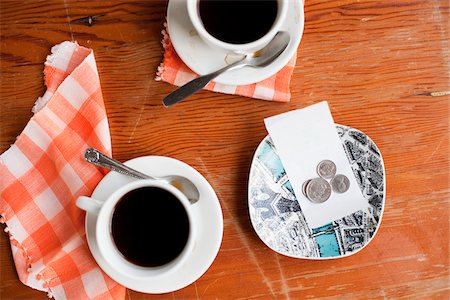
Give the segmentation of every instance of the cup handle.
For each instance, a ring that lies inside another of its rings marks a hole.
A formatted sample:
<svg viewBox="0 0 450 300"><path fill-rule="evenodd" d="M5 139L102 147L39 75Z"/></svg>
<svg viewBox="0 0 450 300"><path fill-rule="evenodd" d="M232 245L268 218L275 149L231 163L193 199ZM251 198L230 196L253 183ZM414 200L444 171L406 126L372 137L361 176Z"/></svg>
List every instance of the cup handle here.
<svg viewBox="0 0 450 300"><path fill-rule="evenodd" d="M76 205L81 209L93 214L98 215L100 209L103 204L104 203L100 201L93 198L88 197L84 196L79 196L76 202Z"/></svg>

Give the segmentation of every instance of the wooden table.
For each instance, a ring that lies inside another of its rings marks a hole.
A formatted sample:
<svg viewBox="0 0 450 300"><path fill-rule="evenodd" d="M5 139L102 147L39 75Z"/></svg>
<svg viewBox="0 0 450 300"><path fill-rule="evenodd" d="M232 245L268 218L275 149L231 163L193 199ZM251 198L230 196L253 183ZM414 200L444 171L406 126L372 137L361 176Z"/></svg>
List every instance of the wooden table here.
<svg viewBox="0 0 450 300"><path fill-rule="evenodd" d="M31 116L30 110L37 97L43 94L43 63L52 46L65 40L74 40L95 50L111 131L114 156L120 160L146 155L166 155L185 161L201 172L210 182L219 196L224 216L224 235L220 252L210 269L196 282L177 292L155 296L128 291L128 299L264 299L340 297L345 298L425 298L448 299L450 294L449 263L449 36L449 4L446 0L426 1L399 0L395 1L329 1L307 0L305 8L306 24L292 81L292 101L282 104L202 91L188 101L167 110L160 102L175 87L154 80L155 72L162 58L161 34L168 1L77 1L67 0L35 1L3 0L0 5L1 43L0 152L6 150L22 130ZM276 254L259 240L250 223L247 205L247 181L249 168L255 148L265 135L263 118L322 101L329 102L335 121L363 130L376 142L384 157L387 177L387 194L384 219L378 234L367 248L351 257L327 261L299 260ZM46 295L22 285L17 278L6 233L1 235L0 299L47 299ZM104 13L90 27L69 21Z"/></svg>

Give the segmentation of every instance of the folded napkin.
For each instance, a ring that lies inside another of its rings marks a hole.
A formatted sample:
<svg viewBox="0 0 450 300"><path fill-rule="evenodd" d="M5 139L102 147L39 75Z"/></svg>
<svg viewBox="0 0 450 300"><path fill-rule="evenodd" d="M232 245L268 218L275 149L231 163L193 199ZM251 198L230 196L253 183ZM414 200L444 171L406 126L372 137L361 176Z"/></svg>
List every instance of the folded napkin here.
<svg viewBox="0 0 450 300"><path fill-rule="evenodd" d="M253 84L245 85L231 85L217 84L211 81L204 89L229 94L235 94L253 98L283 102L288 102L290 99L290 82L296 61L296 54L294 54L287 64L282 69L272 76L262 81ZM164 24L165 28L162 32L163 37L162 44L165 51L163 61L158 68L156 78L157 82L161 80L176 85L181 86L199 76L189 68L181 59L176 52L171 42L167 29L167 22Z"/></svg>
<svg viewBox="0 0 450 300"><path fill-rule="evenodd" d="M91 255L86 242L84 225L85 213L74 205L78 195L90 195L97 184L105 176L101 171L83 161L83 150L89 146L97 148L106 153L111 154L111 146L109 128L93 51L72 42L64 42L53 47L45 63L44 73L47 90L33 108L34 115L14 144L0 156L0 207L1 221L8 226L5 231L9 232L14 261L19 278L24 284L36 289L48 292L49 296L58 299L125 299L125 288L117 284L101 271Z"/></svg>

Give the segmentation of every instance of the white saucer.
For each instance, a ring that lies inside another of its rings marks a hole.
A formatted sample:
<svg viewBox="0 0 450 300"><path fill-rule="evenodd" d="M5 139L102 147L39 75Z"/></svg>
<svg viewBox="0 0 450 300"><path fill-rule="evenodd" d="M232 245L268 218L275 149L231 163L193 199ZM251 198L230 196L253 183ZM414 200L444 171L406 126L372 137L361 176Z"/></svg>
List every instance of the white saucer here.
<svg viewBox="0 0 450 300"><path fill-rule="evenodd" d="M197 34L188 16L187 7L185 0L170 0L168 6L168 31L173 45L177 53L186 65L192 70L198 74L203 75L217 70L226 65L226 57L228 53L224 50L214 49L207 45ZM261 81L273 75L285 66L295 53L298 47L303 33L304 23L304 12L303 5L301 0L290 0L288 10L286 21L282 26L280 30L289 32L291 36L291 42L287 48L273 63L266 67L260 68L245 67L227 72L217 77L214 81L218 83L232 85L243 85L250 84Z"/></svg>
<svg viewBox="0 0 450 300"><path fill-rule="evenodd" d="M172 158L157 156L146 156L129 160L125 164L145 173L160 176L171 174L188 177L198 187L200 194L200 200L193 205L193 215L196 220L198 237L191 256L180 270L163 278L156 280L141 280L124 276L114 271L100 254L95 239L95 229L96 215L86 214L86 235L90 250L99 265L112 279L128 288L139 292L157 294L171 292L187 286L195 281L205 273L215 259L221 244L223 232L223 217L219 201L212 187L200 173L185 163ZM117 189L127 183L136 180L115 172L109 172L97 186L92 195L94 199L104 200Z"/></svg>

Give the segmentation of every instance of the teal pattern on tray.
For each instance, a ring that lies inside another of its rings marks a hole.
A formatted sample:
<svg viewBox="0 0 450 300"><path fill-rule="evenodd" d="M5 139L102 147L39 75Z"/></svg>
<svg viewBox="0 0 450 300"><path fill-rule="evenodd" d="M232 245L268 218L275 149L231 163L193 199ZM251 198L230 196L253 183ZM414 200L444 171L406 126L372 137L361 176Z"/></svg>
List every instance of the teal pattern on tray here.
<svg viewBox="0 0 450 300"><path fill-rule="evenodd" d="M384 205L384 183L383 162L379 151L373 142L363 133L355 129L340 125L335 125L348 159L362 192L368 203L368 212L359 211L321 227L310 229L304 217L286 173L271 139L267 136L258 148L251 168L249 183L249 210L252 223L259 237L272 249L285 255L302 258L327 258L340 257L352 254L367 244L372 238L379 224Z"/></svg>

